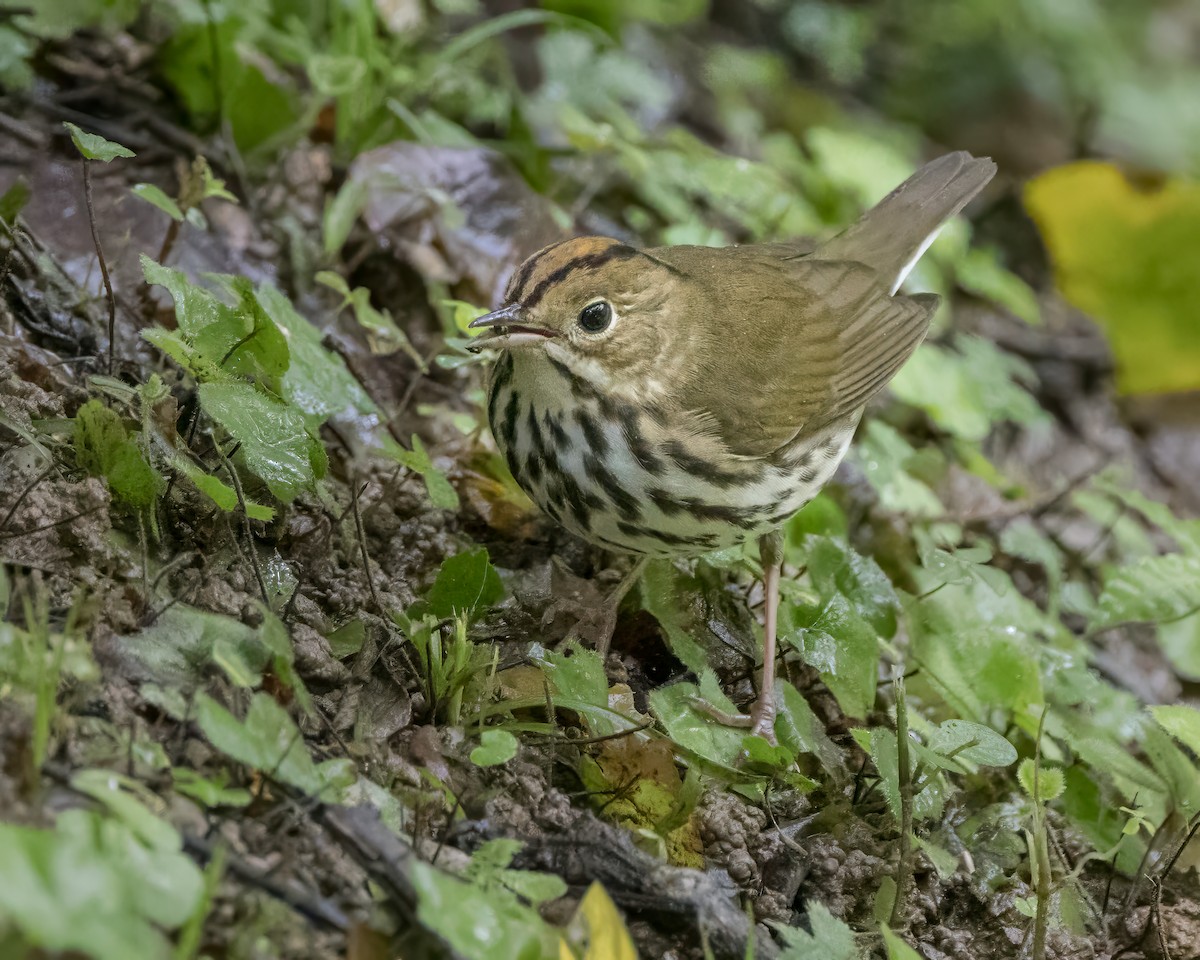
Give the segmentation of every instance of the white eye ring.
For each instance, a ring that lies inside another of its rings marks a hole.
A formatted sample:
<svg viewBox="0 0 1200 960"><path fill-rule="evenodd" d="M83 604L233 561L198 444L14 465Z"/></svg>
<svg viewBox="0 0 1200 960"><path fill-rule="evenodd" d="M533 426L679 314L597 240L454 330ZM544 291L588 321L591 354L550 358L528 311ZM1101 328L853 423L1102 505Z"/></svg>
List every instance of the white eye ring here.
<svg viewBox="0 0 1200 960"><path fill-rule="evenodd" d="M586 335L590 337L596 337L609 333L618 319L616 312L608 301L601 298L588 303L580 312L576 321L576 327Z"/></svg>

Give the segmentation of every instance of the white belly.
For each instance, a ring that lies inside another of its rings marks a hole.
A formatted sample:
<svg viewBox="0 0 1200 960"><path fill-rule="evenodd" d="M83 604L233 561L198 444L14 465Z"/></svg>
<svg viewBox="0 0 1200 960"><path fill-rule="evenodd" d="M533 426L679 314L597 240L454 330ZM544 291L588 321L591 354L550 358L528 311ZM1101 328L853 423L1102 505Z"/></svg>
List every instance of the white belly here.
<svg viewBox="0 0 1200 960"><path fill-rule="evenodd" d="M856 421L837 425L771 457L751 460L695 455L679 438L686 435L679 424L676 431L663 413L650 414L608 398L585 383L563 375L560 389L543 379L535 388L514 392L511 354L499 359L489 395L489 419L500 450L519 484L543 510L578 536L608 548L655 556L697 554L731 546L776 529L813 497L829 479L847 450Z"/></svg>

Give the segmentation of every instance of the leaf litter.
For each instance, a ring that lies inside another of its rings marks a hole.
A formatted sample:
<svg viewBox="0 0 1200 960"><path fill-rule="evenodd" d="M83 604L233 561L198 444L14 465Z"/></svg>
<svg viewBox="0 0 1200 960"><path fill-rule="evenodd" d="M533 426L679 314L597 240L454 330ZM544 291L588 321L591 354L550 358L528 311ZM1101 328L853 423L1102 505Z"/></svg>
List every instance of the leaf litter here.
<svg viewBox="0 0 1200 960"><path fill-rule="evenodd" d="M621 956L661 954L743 956L751 939L761 956L1005 957L1019 950L1038 907L1025 839L1029 800L1050 804L1057 853L1052 956L1138 956L1140 931L1154 926L1181 957L1196 903L1181 871L1168 876L1169 897L1149 902L1137 865L1162 859L1194 806L1195 711L1180 705L1143 710L1129 688L1176 699L1183 683L1145 641L1135 677L1090 671L1086 642L1139 647L1139 621L1186 622L1193 539L1170 510L1130 521L1131 484L1118 475L1017 514L975 496L995 483L1038 497L1022 444L1061 442L1068 477L1072 432L1031 405L1062 375L1046 360L1000 362L975 341L957 338L926 357L962 385L961 402L947 409L914 380L898 393L951 441L989 440L974 459L943 457L899 421L873 420L856 464L788 530L791 595L781 753L766 753L691 709L691 695L747 697L755 641L736 577L753 559L729 554L693 571L659 569L622 613L613 674L582 648L546 651L574 626L553 597L603 561L527 514L485 461L471 479L443 467L471 445L442 418L421 419L411 403L373 455L358 448L396 405L361 370L380 363L379 329L347 316L316 327L319 299L264 283L263 265L281 254L280 234L244 244L185 226L175 247L176 287L213 315L189 332L186 308L158 343L187 376L137 342L151 318L123 307L118 355L163 374L180 416L164 430L155 393L112 381L89 398L87 365L53 366L87 354L78 318L100 331L100 304L56 305L29 295L57 257L80 268L73 233L28 207L24 225L48 250L42 262L26 257L5 302L20 322L0 345L2 420L3 675L23 688L0 707L6 762L0 788L30 864L47 855L92 863L130 905L80 922L152 957L194 912L220 947L240 956L256 931L269 931L281 957L342 954L348 920L375 916L364 878L385 892L400 948L424 954ZM561 230L536 192L494 202L518 181L490 153L394 144L376 158L407 182L398 196L341 188L376 228L424 277L485 301L538 238L511 228L527 218L550 240ZM696 166L682 194L652 177L637 186L649 210L674 216L736 171L715 159ZM470 372L411 373L424 404L469 413ZM899 761L889 669L908 665L913 742L908 769ZM911 789L918 847L896 925L896 833ZM1106 927L1095 907L1109 874L1087 858L1094 851L1117 857L1114 894L1135 907ZM49 750L40 773L76 807L55 819L40 803L26 759ZM998 437L972 381L985 370L1017 433ZM766 218L729 225L760 200L750 191L719 207L724 230L763 231ZM1101 428L1139 452L1098 388L1071 401L1100 409ZM170 893L148 914L132 865L148 865ZM205 906L198 872L212 858L232 858L214 902ZM167 204L120 205L137 220L105 219L113 234L153 213L166 230ZM546 65L598 56L591 43L545 48ZM21 933L44 946L80 946L51 940L32 900ZM617 119L631 92L602 90L593 107ZM203 271L239 274L255 282L193 286ZM492 918L473 934L453 919L457 909ZM784 933L748 924L738 896ZM352 217L330 227L325 237L354 243ZM1014 533L1013 517L1030 516L1045 540ZM630 176L640 158L624 144L615 175ZM252 90L266 75L248 67L228 80ZM668 158L673 171L700 147L685 140ZM595 121L574 117L573 137L597 136ZM1190 663L1187 636L1176 637L1171 660ZM149 256L162 239L129 227ZM163 459L158 436L192 472ZM555 105L541 102L538 122L555 123ZM128 303L138 289L136 277L117 283ZM171 180L140 165L134 179ZM1166 537L1180 552L1152 557ZM100 932L85 945L105 956Z"/></svg>

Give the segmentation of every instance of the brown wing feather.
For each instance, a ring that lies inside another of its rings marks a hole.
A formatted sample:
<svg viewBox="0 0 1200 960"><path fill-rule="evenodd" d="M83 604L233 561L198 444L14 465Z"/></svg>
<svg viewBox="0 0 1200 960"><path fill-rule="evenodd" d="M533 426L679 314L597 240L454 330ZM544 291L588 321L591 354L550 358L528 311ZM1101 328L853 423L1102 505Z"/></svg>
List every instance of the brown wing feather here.
<svg viewBox="0 0 1200 960"><path fill-rule="evenodd" d="M677 391L683 408L716 421L733 453L751 457L767 455L835 421L851 417L894 376L925 335L937 297L890 296L879 273L859 263L801 258L782 244L763 248L751 246L724 250L718 259L705 248L666 248L651 252L700 280L709 288L705 301L714 312L700 321L716 346L697 352L702 356L692 377Z"/></svg>

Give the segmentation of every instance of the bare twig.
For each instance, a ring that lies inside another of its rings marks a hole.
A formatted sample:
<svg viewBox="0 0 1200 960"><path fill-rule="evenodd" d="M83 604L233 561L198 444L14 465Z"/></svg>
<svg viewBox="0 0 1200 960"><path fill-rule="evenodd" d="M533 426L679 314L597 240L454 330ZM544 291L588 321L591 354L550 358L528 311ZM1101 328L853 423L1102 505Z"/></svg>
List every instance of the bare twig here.
<svg viewBox="0 0 1200 960"><path fill-rule="evenodd" d="M349 485L351 489L353 513L361 557L369 590L376 614L382 618L386 616L376 591L372 575L364 527L359 506L359 497L358 486L352 474Z"/></svg>
<svg viewBox="0 0 1200 960"><path fill-rule="evenodd" d="M316 926L332 931L345 932L350 928L350 921L346 914L329 901L319 896L314 892L297 890L272 879L261 871L255 869L228 852L225 865L229 874L286 905ZM184 833L184 849L192 857L202 862L207 862L214 856L215 850L213 845L203 839Z"/></svg>
<svg viewBox="0 0 1200 960"><path fill-rule="evenodd" d="M901 831L896 873L896 891L890 923L893 928L899 928L903 924L911 872L913 809L913 784L910 764L909 731L906 696L902 676L895 679L898 773L901 810Z"/></svg>
<svg viewBox="0 0 1200 960"><path fill-rule="evenodd" d="M105 508L108 504L99 504L89 509L57 521L39 526L29 530L23 530L0 534L0 540L4 540L19 536L28 536L72 522L76 520L95 513Z"/></svg>
<svg viewBox="0 0 1200 960"><path fill-rule="evenodd" d="M246 503L239 475L229 458L222 449L219 442L214 442L214 446L231 479L237 497L246 537L250 563L259 586L264 603L269 606L269 594L260 568L254 543L250 518L246 509Z"/></svg>
<svg viewBox="0 0 1200 960"><path fill-rule="evenodd" d="M98 232L95 215L92 191L91 164L85 157L82 161L83 167L84 192L90 230L98 260L107 301L108 311L108 336L107 373L111 376L113 370L115 349L116 299L112 286L107 263L103 251Z"/></svg>
<svg viewBox="0 0 1200 960"><path fill-rule="evenodd" d="M17 510L31 492L51 473L57 468L53 461L49 467L30 482L16 499L3 518L0 522L0 531L3 531L8 525Z"/></svg>

